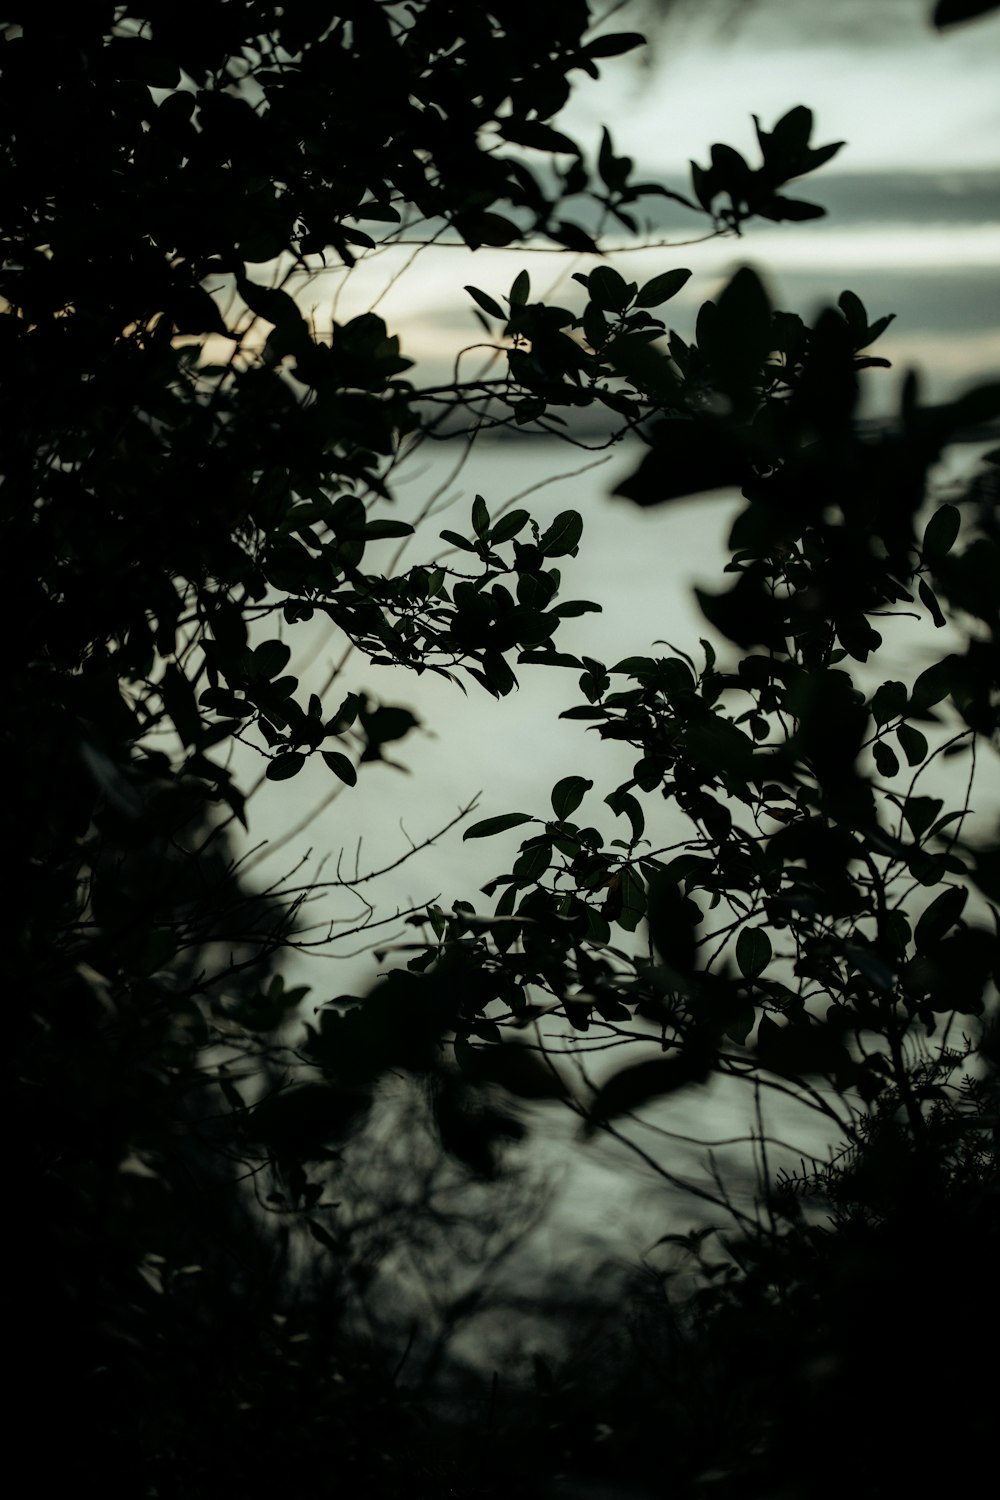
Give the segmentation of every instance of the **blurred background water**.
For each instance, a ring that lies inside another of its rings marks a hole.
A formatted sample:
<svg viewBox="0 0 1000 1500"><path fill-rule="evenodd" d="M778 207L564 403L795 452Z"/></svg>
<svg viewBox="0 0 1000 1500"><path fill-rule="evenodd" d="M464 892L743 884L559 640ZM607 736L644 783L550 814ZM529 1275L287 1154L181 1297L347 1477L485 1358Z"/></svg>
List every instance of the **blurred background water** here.
<svg viewBox="0 0 1000 1500"><path fill-rule="evenodd" d="M610 261L635 281L683 264L695 275L666 311L669 325L690 336L697 308L743 262L763 272L775 303L810 317L848 286L862 297L871 315L898 314L877 349L895 368L865 375L863 411L877 417L896 411L903 371L918 367L927 397L945 400L975 380L1000 376L1000 93L996 91L998 16L943 37L931 33L921 0L731 4L646 6L668 15L646 64L615 61L571 102L565 124L594 149L600 120L648 176L685 190L687 156L706 161L711 142L725 139L753 158L751 112L766 126L797 103L816 109L816 141L847 140L844 152L798 191L831 211L817 224L749 227L744 236L669 249L636 249L621 240ZM249 861L262 884L303 861L300 877L363 871L390 865L479 795L477 817L518 809L544 817L552 784L569 773L594 778L592 821L599 822L599 800L630 772L632 753L557 715L582 699L572 671L528 666L516 693L497 703L470 682L468 697L436 678L371 667L353 656L342 666L333 695L355 690L412 708L422 726L391 756L407 769L366 765L356 789L343 789L314 761L293 782L261 785L251 800L253 843L270 842ZM565 622L556 644L610 663L664 640L698 658L700 636L712 636L692 599L695 583L718 588L736 495L720 492L644 512L610 494L639 457L637 447L587 450L588 434L576 433L576 446L542 436L480 443L423 445L394 474L398 514L412 520L437 498L403 559L425 561L448 552L439 528L466 530L473 496L481 493L494 514L518 499L543 524L569 506L583 513L585 528L579 558L565 560L563 597L595 600L604 611ZM418 385L449 380L457 351L483 340L462 287L468 281L500 297L523 266L531 272L534 297L557 301L572 294L572 273L595 264L586 256L439 249L389 251L310 279L299 291L319 325L376 306L413 360ZM665 1227L655 1174L611 1144L578 1146L573 1118L554 1109L542 1112L532 1151L546 1169L559 1169L562 1185L545 1232L558 1238L568 1224L630 1255ZM431 901L473 900L485 880L507 868L518 835L464 844L460 827L362 890L381 917ZM312 986L315 1003L369 988L379 968L371 950L408 936L403 922L390 922L376 932L351 934L299 959L293 978ZM656 1125L701 1140L725 1140L748 1129L754 1101L720 1085L684 1096L656 1114ZM301 624L288 634L296 666L317 687L328 678L344 646ZM882 676L948 647L926 622L888 638ZM680 1175L705 1182L703 1146L662 1136L642 1144ZM341 934L365 922L366 907L347 891L333 891L311 907L319 933L332 918ZM649 235L674 242L702 233L702 221L649 199ZM771 1123L800 1149L823 1152L825 1128L786 1112ZM967 469L979 449L953 449L939 475L943 485ZM677 1223L698 1221L705 1205L672 1200ZM615 19L620 30L642 24L642 6L627 6ZM668 833L669 815L650 808L651 838ZM486 357L479 349L460 363L467 375ZM261 770L248 759L244 782Z"/></svg>

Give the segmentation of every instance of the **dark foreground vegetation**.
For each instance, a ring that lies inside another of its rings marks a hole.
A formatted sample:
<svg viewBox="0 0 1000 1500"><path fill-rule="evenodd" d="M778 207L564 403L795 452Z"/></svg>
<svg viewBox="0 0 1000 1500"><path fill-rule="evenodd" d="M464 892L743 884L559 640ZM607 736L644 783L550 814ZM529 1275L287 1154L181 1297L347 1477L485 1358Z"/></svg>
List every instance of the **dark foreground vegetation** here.
<svg viewBox="0 0 1000 1500"><path fill-rule="evenodd" d="M573 81L642 39L592 28L584 0L523 5L349 0L336 14L310 0L97 0L60 12L24 7L0 43L2 520L8 591L4 730L9 989L5 1087L11 1449L34 1488L184 1499L296 1488L350 1495L540 1495L897 1496L989 1467L998 1351L1000 846L990 805L1000 669L999 449L947 504L929 492L928 473L952 437L1000 417L996 384L929 406L908 377L896 426L873 435L854 422L859 377L886 322L843 290L813 324L773 307L757 274L740 269L684 342L660 314L691 274L671 264L640 286L594 252L593 224L643 233L643 201L668 192L707 234L822 214L790 184L832 158L803 106L758 129L759 161L717 144L683 192L639 181L608 135L594 164L553 123ZM574 674L581 729L634 747L633 774L614 788L568 774L530 806L467 825L466 838L522 831L517 859L482 892L412 915L410 945L368 995L311 1009L291 970L316 939L301 874L258 888L242 867L254 764L275 783L320 760L344 795L416 726L410 710L366 695L309 692L288 670L299 624L318 620L375 667L431 673L503 699L520 671ZM559 626L595 605L567 592L584 521L568 510L549 525L470 496L468 530L413 538L426 561L380 572L368 547L413 533L393 509L393 462L447 429L463 442L495 427L559 433L598 408L611 435L646 445L619 494L642 507L722 486L743 491L726 575L699 602L727 653L703 642L609 664L560 649ZM529 1100L537 1122L573 1110L584 1136L636 1144L635 1118L722 1075L754 1100L788 1096L823 1116L830 1158L774 1171L760 1106L755 1183L705 1177L706 1229L662 1245L647 1266L548 1283L504 1271L546 1207L517 1145ZM424 388L377 311L317 331L285 288L309 270L427 241L498 247L526 242L588 253L567 308L533 300L530 275L462 292L502 357L497 377ZM878 670L886 617L905 611L949 643L906 682ZM589 1083L586 1045L623 1041L626 1064ZM506 1327L510 1360L494 1373L471 1355ZM941 3L942 25L993 7Z"/></svg>

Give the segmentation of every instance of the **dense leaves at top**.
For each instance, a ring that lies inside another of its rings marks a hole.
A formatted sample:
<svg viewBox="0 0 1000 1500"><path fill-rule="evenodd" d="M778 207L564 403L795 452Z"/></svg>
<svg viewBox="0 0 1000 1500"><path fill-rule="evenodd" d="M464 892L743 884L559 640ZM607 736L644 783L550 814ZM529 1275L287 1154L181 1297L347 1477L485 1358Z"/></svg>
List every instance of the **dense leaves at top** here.
<svg viewBox="0 0 1000 1500"><path fill-rule="evenodd" d="M214 270L330 249L350 261L352 245L371 245L369 226L396 222L403 204L458 224L471 244L503 232L497 204L526 209L533 227L547 225L553 204L516 157L486 154L480 133L502 113L502 138L547 150L577 151L572 142L544 123L565 104L574 67L597 75L593 59L611 50L583 39L589 16L583 0L556 0L534 19L531 48L523 46L518 8L505 0L473 10L441 2L394 6L356 0L331 15L327 7L301 0L277 8L266 3L156 3L128 5L94 4L42 19L29 7L9 20L3 67L5 139L11 143L4 174L5 201L18 206L5 234L51 246L50 268L25 266L20 281L44 305L61 292L76 300L87 293L79 275L86 264L92 305L102 316L111 301L125 322L156 312L173 316L183 332L202 332L220 323L196 288ZM134 250L130 272L122 251L127 242Z"/></svg>
<svg viewBox="0 0 1000 1500"><path fill-rule="evenodd" d="M375 313L360 315L319 341L290 296L253 267L276 257L341 256L372 243L364 222L390 242L402 217L447 222L471 244L498 233L497 203L520 210L524 229L547 231L552 206L518 152L496 153L495 131L514 142L525 129L549 153L567 144L542 124L564 101L572 68L593 71L585 5L548 6L531 50L515 48L516 7L481 9L457 27L455 7L356 5L333 20L322 6L212 3L79 7L58 19L27 12L8 23L0 50L3 132L2 319L5 551L17 573L23 659L10 673L11 692L26 705L15 775L59 789L44 811L27 795L17 845L53 869L73 860L94 808L167 836L205 796L243 814L243 800L215 746L252 731L273 779L287 779L315 752L345 781L356 774L345 748L371 760L404 729L360 705L300 701L279 629L260 641L262 622L293 624L319 613L373 659L444 671L462 663L494 694L510 691L514 681L503 652L546 646L559 619L546 609L558 586L544 559L573 549L551 541L511 558L511 529L477 546L484 574L453 600L447 570L420 565L393 579L362 571L367 545L413 528L369 509L389 496L380 470L418 420L398 343ZM483 587L504 572L530 600L511 609L508 593ZM167 754L152 737L174 730L185 755ZM217 363L201 354L206 334Z"/></svg>

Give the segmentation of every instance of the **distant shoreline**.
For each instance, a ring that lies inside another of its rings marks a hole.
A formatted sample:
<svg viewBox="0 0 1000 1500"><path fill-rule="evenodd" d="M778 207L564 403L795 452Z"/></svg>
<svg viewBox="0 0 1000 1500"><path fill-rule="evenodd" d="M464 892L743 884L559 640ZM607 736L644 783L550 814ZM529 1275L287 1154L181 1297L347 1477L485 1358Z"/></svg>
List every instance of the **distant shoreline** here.
<svg viewBox="0 0 1000 1500"><path fill-rule="evenodd" d="M476 442L502 444L536 442L540 439L559 440L564 436L573 440L608 441L616 430L616 424L594 420L592 414L574 415L574 408L565 408L565 427L561 433L528 425L523 427L509 426L485 427L476 429ZM949 438L948 446L1000 442L1000 420L959 430ZM899 427L899 417L892 415L857 418L854 426L859 435L873 437L890 433ZM457 417L440 422L436 429L434 439L444 442L458 441L469 436L475 425L467 419ZM628 442L628 437L622 437L622 444Z"/></svg>

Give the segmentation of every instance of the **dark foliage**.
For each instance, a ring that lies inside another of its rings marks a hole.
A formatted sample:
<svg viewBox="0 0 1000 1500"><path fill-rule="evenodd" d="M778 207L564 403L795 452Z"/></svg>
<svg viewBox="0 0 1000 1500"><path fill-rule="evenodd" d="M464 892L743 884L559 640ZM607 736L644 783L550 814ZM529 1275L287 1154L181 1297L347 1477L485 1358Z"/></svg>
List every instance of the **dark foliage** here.
<svg viewBox="0 0 1000 1500"><path fill-rule="evenodd" d="M597 259L573 308L538 302L522 269L505 295L466 288L508 367L500 379L422 389L383 319L369 311L319 336L288 289L309 267L415 241L596 248L577 218L636 229L642 198L666 192L720 232L823 213L784 190L831 157L802 106L758 134L759 165L717 144L686 195L635 179L605 131L595 171L554 123L574 73L637 46L635 34L595 34L579 0L539 6L527 39L520 5L355 0L334 17L312 2L135 3L20 14L0 42L2 528L15 617L6 645L6 836L11 974L5 1087L14 1381L37 1484L196 1500L225 1487L268 1494L295 1474L351 1494L542 1492L560 1470L725 1495L895 1493L922 1475L945 1482L957 1432L970 1463L987 1455L998 1241L996 988L1000 847L971 822L972 770L998 731L997 451L957 503L928 505L930 468L954 436L1000 417L1000 386L928 407L911 378L892 430L871 437L855 421L858 372L886 362L868 352L889 323L847 290L811 324L773 306L758 275L740 269L684 342L658 314L691 275L671 266L640 286ZM643 1349L561 1372L540 1361L528 1403L494 1401L461 1432L426 1406L452 1330L486 1295L470 1287L419 1342L427 1388L400 1378L399 1317L382 1340L359 1318L363 1288L434 1224L432 1264L450 1235L486 1263L508 1253L468 1224L521 1124L518 1099L574 1109L585 1133L626 1138L630 1116L720 1075L815 1107L837 1143L829 1164L772 1174L761 1133L757 1207L747 1214L721 1180L707 1196L732 1222L673 1247L694 1257L697 1291L685 1306L634 1301ZM567 774L543 811L497 814L466 829L474 839L525 829L517 859L486 888L495 905L414 913L411 958L359 1002L343 996L304 1024L281 961L309 944L299 921L308 883L252 889L229 837L247 802L231 768L235 746L278 783L319 759L345 792L416 725L409 710L360 694L304 694L286 637L317 616L365 658L508 695L523 664L575 670L584 701L568 714L636 751L632 776L597 802L591 780ZM558 650L559 623L596 605L562 597L561 566L581 545L582 518L566 510L549 527L475 497L468 534L442 532L461 563L379 570L368 547L413 532L392 514L391 460L444 428L560 431L584 408L646 445L620 495L644 507L725 485L743 490L724 588L699 596L707 621L734 648L602 662ZM444 1153L425 1158L416 1195L398 1191L412 1160L351 1172L351 1152L388 1075L417 1079ZM879 681L880 620L905 608L960 642L908 681ZM633 1043L636 1059L595 1085L562 1062L595 1037ZM544 1013L563 1038L538 1048L520 1036ZM942 1442L932 1455L909 1431L924 1411ZM986 9L939 5L939 25ZM370 1232L390 1204L395 1240ZM468 1207L441 1209L442 1180ZM659 839L668 809L684 836Z"/></svg>

